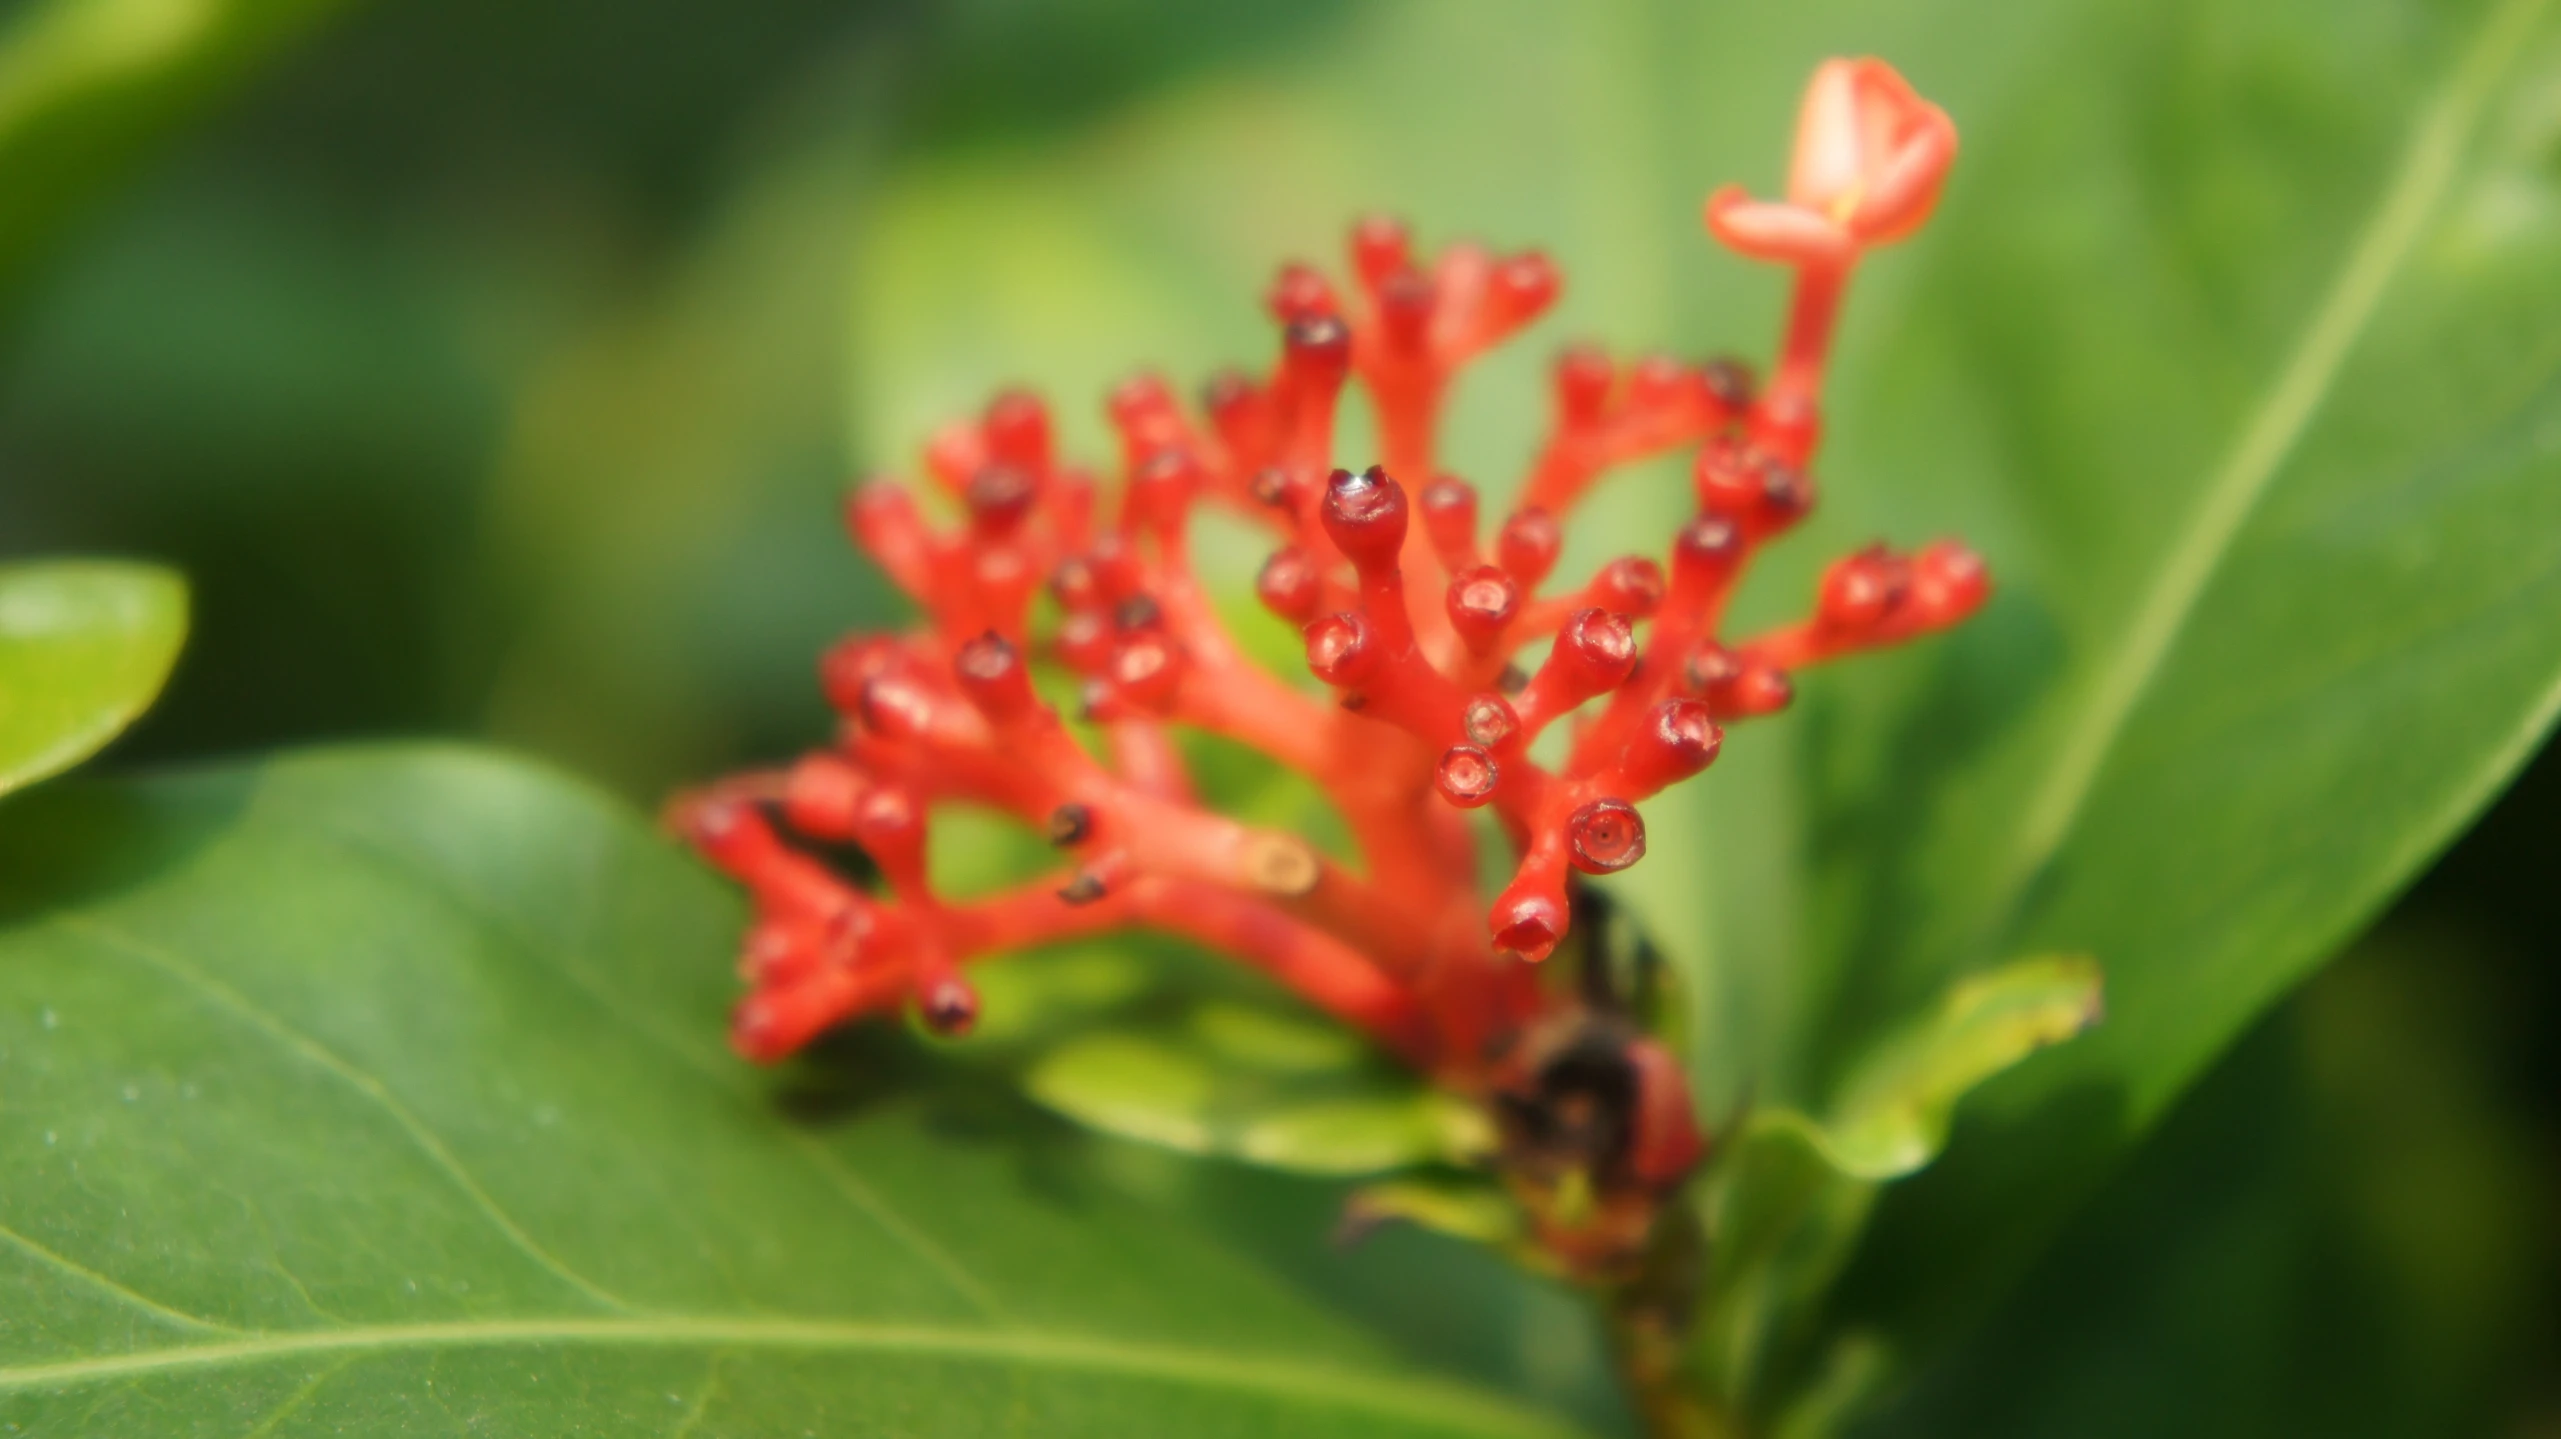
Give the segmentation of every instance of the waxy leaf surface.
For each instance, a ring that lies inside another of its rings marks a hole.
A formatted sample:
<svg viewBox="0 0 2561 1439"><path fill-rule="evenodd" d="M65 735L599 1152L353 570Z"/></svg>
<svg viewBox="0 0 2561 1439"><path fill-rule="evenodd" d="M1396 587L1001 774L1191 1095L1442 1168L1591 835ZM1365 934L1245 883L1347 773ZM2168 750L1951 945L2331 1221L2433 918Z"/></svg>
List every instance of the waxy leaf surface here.
<svg viewBox="0 0 2561 1439"><path fill-rule="evenodd" d="M138 564L92 561L52 561L0 565L0 795L48 776L89 757L131 722L156 697L176 657L187 627L187 595L183 582L165 570Z"/></svg>
<svg viewBox="0 0 2561 1439"><path fill-rule="evenodd" d="M526 767L454 750L344 752L122 785L75 783L24 796L0 822L0 1432L131 1435L692 1434L1553 1434L1567 1429L1539 1410L1400 1365L1378 1339L1176 1213L1098 1182L1079 1139L1003 1100L992 1111L900 1094L891 1078L813 1064L781 1078L749 1070L719 1045L739 908L723 887L614 805Z"/></svg>
<svg viewBox="0 0 2561 1439"><path fill-rule="evenodd" d="M911 163L889 183L857 262L854 415L879 462L1004 378L1053 386L1067 414L1135 364L1265 363L1272 338L1248 299L1283 258L1335 259L1349 217L1382 206L1410 218L1427 244L1461 236L1549 250L1567 276L1559 317L1466 382L1444 461L1500 501L1538 438L1547 347L1587 335L1624 349L1767 354L1782 280L1711 251L1695 205L1717 183L1778 184L1800 82L1827 53L1884 55L1957 119L1964 148L1932 225L1867 266L1851 290L1832 394L1822 510L1742 596L1746 625L1802 612L1818 564L1869 540L1964 535L1987 555L1999 587L1993 606L1959 634L1807 678L1793 714L1737 729L1708 777L1649 804L1650 858L1617 883L1689 975L1695 1069L1713 1114L1750 1099L1814 1106L1953 982L2022 952L2088 953L2107 975L2108 1023L1990 1085L1938 1168L1890 1194L1856 1271L1861 1321L1915 1345L1983 1302L2250 1020L2336 949L2492 795L2548 728L2561 695L2561 142L2549 100L2561 50L2544 0L2273 0L2269 4L1852 0L1747 11L1629 0L1568 7L1426 3L1375 7L1268 67L1207 79L1092 130ZM1687 504L1681 480L1660 470L1618 482L1570 532L1565 574L1662 541ZM1367 460L1357 418L1340 459ZM1242 586L1254 546L1226 560Z"/></svg>

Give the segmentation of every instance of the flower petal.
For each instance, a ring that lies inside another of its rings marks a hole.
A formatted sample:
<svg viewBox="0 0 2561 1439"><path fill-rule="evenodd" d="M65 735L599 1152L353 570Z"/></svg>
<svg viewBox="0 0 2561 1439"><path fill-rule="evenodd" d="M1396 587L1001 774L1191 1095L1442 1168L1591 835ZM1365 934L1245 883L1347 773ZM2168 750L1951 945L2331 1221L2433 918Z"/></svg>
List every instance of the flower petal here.
<svg viewBox="0 0 2561 1439"><path fill-rule="evenodd" d="M1797 205L1754 200L1739 187L1727 186L1710 195L1705 207L1706 226L1718 240L1739 253L1752 258L1791 264L1827 264L1845 262L1855 250L1851 234L1818 212Z"/></svg>

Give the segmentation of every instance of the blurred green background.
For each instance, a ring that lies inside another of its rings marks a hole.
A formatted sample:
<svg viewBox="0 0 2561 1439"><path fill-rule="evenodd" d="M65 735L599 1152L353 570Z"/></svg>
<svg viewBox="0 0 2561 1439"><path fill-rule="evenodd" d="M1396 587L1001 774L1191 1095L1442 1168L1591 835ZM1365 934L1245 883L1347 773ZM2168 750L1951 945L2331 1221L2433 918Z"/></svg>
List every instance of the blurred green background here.
<svg viewBox="0 0 2561 1439"><path fill-rule="evenodd" d="M2019 87L2067 6L1984 26L1932 6L1599 6L1572 21L1530 6L1323 3L1179 9L1124 0L740 0L718 8L656 0L383 0L370 4L120 0L8 7L0 63L0 556L96 551L168 560L196 585L197 627L166 700L111 757L128 767L357 735L466 734L541 753L647 803L679 781L805 747L824 727L810 662L824 640L895 609L841 542L833 506L850 473L900 462L926 423L1010 379L1044 385L1087 438L1100 388L1138 361L1187 377L1267 350L1251 296L1274 260L1330 248L1349 214L1385 204L1426 231L1549 245L1570 276L1564 327L1634 344L1763 346L1776 287L1705 247L1693 206L1717 180L1774 178L1796 87L1812 57L1842 49L1893 56L1965 122ZM2561 1434L2561 894L2561 758L2550 752L2352 953L2259 1024L1948 1363L1876 1425L1882 1434ZM1461 463L1489 470L1530 438L1541 342L1503 360L1462 406ZM1613 493L1578 546L1657 525L1671 500ZM2180 6L2205 53L2237 7Z"/></svg>

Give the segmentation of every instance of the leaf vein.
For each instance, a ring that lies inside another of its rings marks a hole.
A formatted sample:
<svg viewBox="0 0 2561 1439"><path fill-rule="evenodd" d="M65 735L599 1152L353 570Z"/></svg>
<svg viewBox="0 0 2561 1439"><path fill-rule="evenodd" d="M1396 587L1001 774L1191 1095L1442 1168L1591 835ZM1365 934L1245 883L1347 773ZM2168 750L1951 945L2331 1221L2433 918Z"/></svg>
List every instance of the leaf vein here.
<svg viewBox="0 0 2561 1439"><path fill-rule="evenodd" d="M2091 690L2082 720L2070 728L2051 766L2023 806L2018 845L1996 896L1995 922L2010 923L2025 892L2069 838L2109 755L2248 519L2308 428L2444 195L2488 101L2547 0L2503 0L2484 22L2435 96L2419 111L2402 157L2359 236L2269 391L2259 400L2165 557L2124 636Z"/></svg>
<svg viewBox="0 0 2561 1439"><path fill-rule="evenodd" d="M1247 1393L1488 1433L1558 1437L1576 1432L1554 1416L1492 1398L1466 1385L1430 1377L1367 1373L1318 1363L1237 1356L1165 1345L1075 1337L1022 1329L1002 1330L661 1314L627 1318L568 1317L469 1321L283 1333L97 1358L0 1368L0 1393L57 1390L121 1379L252 1364L306 1355L449 1350L507 1345L682 1348L845 1353L1010 1364L1097 1376L1149 1379Z"/></svg>
<svg viewBox="0 0 2561 1439"><path fill-rule="evenodd" d="M54 916L50 924L106 949L140 961L201 994L266 1033L300 1057L334 1075L381 1109L511 1245L556 1277L605 1307L628 1312L635 1307L578 1273L543 1246L496 1201L429 1126L395 1096L381 1080L305 1034L243 994L192 965L173 952L87 914L70 912Z"/></svg>

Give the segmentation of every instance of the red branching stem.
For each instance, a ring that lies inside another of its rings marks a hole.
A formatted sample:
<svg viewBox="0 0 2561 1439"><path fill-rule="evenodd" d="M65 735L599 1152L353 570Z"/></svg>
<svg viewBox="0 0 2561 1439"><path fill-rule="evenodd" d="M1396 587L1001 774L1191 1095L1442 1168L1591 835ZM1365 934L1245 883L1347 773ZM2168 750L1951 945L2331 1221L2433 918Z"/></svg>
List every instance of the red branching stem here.
<svg viewBox="0 0 2561 1439"><path fill-rule="evenodd" d="M1552 427L1508 505L1439 470L1442 413L1467 364L1553 307L1561 281L1545 256L1458 245L1423 254L1401 223L1373 218L1354 229L1345 289L1306 265L1284 268L1266 297L1281 343L1265 376L1223 372L1190 408L1154 374L1123 382L1106 404L1118 442L1116 495L1060 455L1049 409L1021 390L931 437L923 466L959 514L939 528L898 483L866 482L845 505L851 537L916 604L913 632L849 638L821 660L821 686L842 720L834 744L785 771L742 775L677 800L676 826L754 902L733 1037L745 1054L771 1060L838 1022L906 1009L943 1034L966 1031L979 1011L967 967L998 954L1132 927L1163 931L1230 953L1463 1092L1494 1090L1571 990L1536 978L1573 923L1568 877L1619 872L1647 853L1640 804L1713 763L1729 723L1784 709L1798 669L1946 629L1985 602L1983 563L1959 545L1862 550L1827 569L1807 619L1737 642L1723 637L1724 613L1752 558L1810 512L1824 372L1847 279L1867 250L1907 235L1927 213L1955 145L1947 120L1876 62L1835 62L1816 74L1785 201L1720 190L1707 207L1709 229L1740 252L1793 267L1795 299L1767 387L1734 360L1616 360L1588 345L1566 350L1552 371ZM1697 508L1662 553L1620 556L1590 576L1551 587L1574 509L1613 470L1688 450ZM1176 738L1186 727L1247 745L1313 782L1344 820L1358 855L1338 862L1301 838L1219 813ZM1239 513L1275 537L1254 593L1301 636L1314 685L1255 665L1229 633L1189 553L1190 524L1203 504ZM941 895L928 864L932 815L955 803L991 807L1043 832L1065 861L1056 872L977 899ZM1698 1158L1700 1139L1674 1064L1657 1046L1631 1056L1643 1082L1634 1165L1646 1184L1670 1184ZM1357 380L1376 416L1381 465L1337 469L1334 436L1343 390ZM1490 899L1479 886L1473 811L1483 809L1514 854L1511 876ZM879 872L874 886L841 875L788 837L857 846ZM1046 698L1035 665L1054 665L1073 686L1072 718ZM1572 735L1561 762L1533 759L1535 742L1562 723Z"/></svg>

